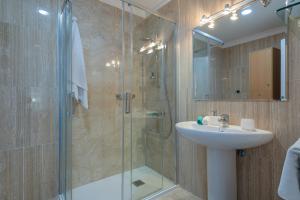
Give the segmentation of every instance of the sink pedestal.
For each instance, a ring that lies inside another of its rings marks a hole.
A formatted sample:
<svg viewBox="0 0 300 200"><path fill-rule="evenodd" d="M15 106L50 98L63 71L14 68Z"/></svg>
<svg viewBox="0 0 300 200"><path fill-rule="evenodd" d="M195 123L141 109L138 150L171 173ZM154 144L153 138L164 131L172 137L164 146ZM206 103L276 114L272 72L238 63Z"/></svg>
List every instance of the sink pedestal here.
<svg viewBox="0 0 300 200"><path fill-rule="evenodd" d="M208 188L208 200L236 200L237 198L236 173L236 150L227 150L221 149L207 148L207 166Z"/></svg>

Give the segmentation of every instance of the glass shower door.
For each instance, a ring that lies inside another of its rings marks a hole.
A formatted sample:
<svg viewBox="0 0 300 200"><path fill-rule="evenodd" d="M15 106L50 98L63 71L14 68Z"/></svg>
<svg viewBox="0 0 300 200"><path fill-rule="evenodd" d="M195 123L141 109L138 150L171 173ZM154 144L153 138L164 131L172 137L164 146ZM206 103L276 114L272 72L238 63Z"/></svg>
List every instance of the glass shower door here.
<svg viewBox="0 0 300 200"><path fill-rule="evenodd" d="M124 9L129 12L128 21L124 20L124 26L128 33L123 32L124 38L124 92L123 96L125 96L123 113L124 117L124 172L125 188L129 186L131 199L138 200L173 186L176 178L175 145L175 135L173 130L175 114L175 62L175 24L169 21L147 11L138 6L130 5L124 3Z"/></svg>
<svg viewBox="0 0 300 200"><path fill-rule="evenodd" d="M72 79L71 77L72 71L71 67L72 54L71 56L72 44L72 6L70 0L65 0L62 4L61 8L58 12L58 42L57 46L58 50L58 62L59 102L59 190L60 198L67 200L72 200L71 193L72 186L71 179L72 181L71 168L71 144L72 140L71 135L72 115L71 117L72 109L72 104L71 83Z"/></svg>

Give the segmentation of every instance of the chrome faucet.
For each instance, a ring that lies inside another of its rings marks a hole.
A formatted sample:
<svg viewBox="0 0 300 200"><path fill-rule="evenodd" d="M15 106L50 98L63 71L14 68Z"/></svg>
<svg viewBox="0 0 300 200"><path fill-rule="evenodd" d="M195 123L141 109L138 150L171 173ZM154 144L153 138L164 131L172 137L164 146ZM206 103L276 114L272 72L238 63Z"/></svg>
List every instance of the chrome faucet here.
<svg viewBox="0 0 300 200"><path fill-rule="evenodd" d="M217 110L212 110L211 112L212 116L217 116Z"/></svg>
<svg viewBox="0 0 300 200"><path fill-rule="evenodd" d="M229 115L227 114L224 114L220 115L218 122L219 120L220 124L221 122L220 127L225 128L229 126Z"/></svg>

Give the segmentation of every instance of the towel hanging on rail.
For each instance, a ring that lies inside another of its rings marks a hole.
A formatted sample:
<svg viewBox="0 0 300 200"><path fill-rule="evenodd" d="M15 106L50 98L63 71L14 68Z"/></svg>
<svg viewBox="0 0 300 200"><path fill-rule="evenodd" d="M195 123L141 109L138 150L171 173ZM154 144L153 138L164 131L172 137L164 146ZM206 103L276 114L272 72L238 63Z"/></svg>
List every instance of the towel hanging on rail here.
<svg viewBox="0 0 300 200"><path fill-rule="evenodd" d="M88 91L86 75L86 70L84 58L83 49L78 26L76 17L73 17L72 22L72 91L74 95L74 98L86 109L88 109Z"/></svg>

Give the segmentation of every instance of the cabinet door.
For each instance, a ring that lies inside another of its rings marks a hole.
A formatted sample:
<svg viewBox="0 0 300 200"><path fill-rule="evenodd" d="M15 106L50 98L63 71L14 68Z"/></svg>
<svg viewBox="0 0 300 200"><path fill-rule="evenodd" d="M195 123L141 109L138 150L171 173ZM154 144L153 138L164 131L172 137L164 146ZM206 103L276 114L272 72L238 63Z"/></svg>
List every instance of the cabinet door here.
<svg viewBox="0 0 300 200"><path fill-rule="evenodd" d="M269 49L265 49L253 52L249 54L249 67L250 65L249 73L250 89L249 98L252 99L273 99L273 52L272 48L267 48Z"/></svg>

